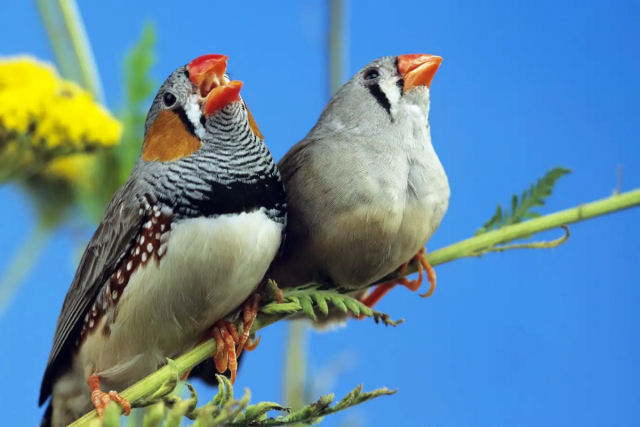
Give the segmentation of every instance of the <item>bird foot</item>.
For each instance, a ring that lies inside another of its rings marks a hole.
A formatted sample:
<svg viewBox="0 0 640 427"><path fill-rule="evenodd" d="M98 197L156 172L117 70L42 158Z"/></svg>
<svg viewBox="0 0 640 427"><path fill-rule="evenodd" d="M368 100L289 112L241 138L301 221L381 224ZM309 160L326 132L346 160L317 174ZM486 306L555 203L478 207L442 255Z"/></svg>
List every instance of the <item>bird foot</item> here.
<svg viewBox="0 0 640 427"><path fill-rule="evenodd" d="M112 401L113 401L121 405L126 415L130 415L131 406L130 402L115 391L110 391L106 393L100 390L100 380L98 375L92 373L87 380L91 393L91 400L95 408L97 414L100 419L102 419L106 406Z"/></svg>
<svg viewBox="0 0 640 427"><path fill-rule="evenodd" d="M259 340L255 341L250 338L251 330L253 323L256 319L259 307L259 303L261 298L260 294L254 293L243 306L243 333L238 344L238 355L240 355L243 349L246 348L250 351L254 350L258 346ZM282 291L278 288L280 298L279 301L281 301L282 295Z"/></svg>
<svg viewBox="0 0 640 427"><path fill-rule="evenodd" d="M424 272L426 272L427 278L430 285L426 293L419 295L423 297L428 297L432 295L435 289L436 283L436 278L435 271L425 258L426 249L422 248L414 257L411 261L418 261L418 278L414 280L410 280L405 277L388 281L377 286L367 295L360 301L369 307L373 307L378 302L397 284L403 285L412 291L417 291L423 282ZM401 277L405 275L408 263L402 265L400 273Z"/></svg>
<svg viewBox="0 0 640 427"><path fill-rule="evenodd" d="M229 369L232 383L234 383L236 378L238 364L237 360L244 348L250 351L255 349L259 342L259 338L255 341L250 337L252 324L257 316L259 302L260 298L259 294L253 294L245 303L243 307L243 331L241 336L234 324L228 321L224 320L219 321L212 327L211 332L216 341L216 352L213 356L217 372L222 373Z"/></svg>
<svg viewBox="0 0 640 427"><path fill-rule="evenodd" d="M240 339L236 328L234 324L224 320L220 320L212 327L211 332L216 341L216 352L213 356L217 372L222 373L229 369L231 376L231 382L234 383L237 371L237 362L236 345Z"/></svg>
<svg viewBox="0 0 640 427"><path fill-rule="evenodd" d="M420 294L421 297L430 297L435 290L436 286L436 274L434 269L429 263L426 258L426 249L422 248L416 256L419 263L419 270L421 271L420 266L425 270L429 284L429 289L424 294Z"/></svg>

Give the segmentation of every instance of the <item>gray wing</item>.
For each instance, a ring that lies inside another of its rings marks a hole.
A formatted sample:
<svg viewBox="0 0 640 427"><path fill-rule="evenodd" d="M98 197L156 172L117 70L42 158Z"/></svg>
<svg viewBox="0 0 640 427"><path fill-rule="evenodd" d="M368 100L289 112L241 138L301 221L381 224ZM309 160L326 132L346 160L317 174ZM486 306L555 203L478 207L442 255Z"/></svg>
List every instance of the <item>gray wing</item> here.
<svg viewBox="0 0 640 427"><path fill-rule="evenodd" d="M39 404L42 405L52 391L53 382L69 362L69 354L75 341L75 336L82 325L81 318L93 303L105 282L118 267L124 257L129 251L141 229L146 213L145 207L155 202L151 195L140 187L137 180L129 179L115 194L108 206L101 222L88 244L66 296L57 323L53 345L41 386Z"/></svg>

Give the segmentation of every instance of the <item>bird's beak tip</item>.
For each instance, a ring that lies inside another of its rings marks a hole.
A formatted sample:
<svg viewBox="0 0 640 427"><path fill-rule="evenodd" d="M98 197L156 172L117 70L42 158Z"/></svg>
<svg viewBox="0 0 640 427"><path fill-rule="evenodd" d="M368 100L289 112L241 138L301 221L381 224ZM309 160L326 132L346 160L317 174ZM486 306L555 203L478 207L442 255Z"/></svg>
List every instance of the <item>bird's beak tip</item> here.
<svg viewBox="0 0 640 427"><path fill-rule="evenodd" d="M190 81L199 89L199 93L201 97L205 98L203 110L204 114L208 116L232 102L240 99L239 94L243 82L237 81L229 81L225 75L227 64L228 56L219 54L207 54L199 57L190 62L188 66L189 76Z"/></svg>
<svg viewBox="0 0 640 427"><path fill-rule="evenodd" d="M240 91L243 85L243 81L231 81L223 85L213 88L207 96L204 108L204 114L209 117L210 115L234 101L240 101Z"/></svg>
<svg viewBox="0 0 640 427"><path fill-rule="evenodd" d="M402 76L404 80L404 93L415 87L420 86L430 87L431 82L442 61L442 57L434 55L424 54L408 54L398 56L398 71Z"/></svg>

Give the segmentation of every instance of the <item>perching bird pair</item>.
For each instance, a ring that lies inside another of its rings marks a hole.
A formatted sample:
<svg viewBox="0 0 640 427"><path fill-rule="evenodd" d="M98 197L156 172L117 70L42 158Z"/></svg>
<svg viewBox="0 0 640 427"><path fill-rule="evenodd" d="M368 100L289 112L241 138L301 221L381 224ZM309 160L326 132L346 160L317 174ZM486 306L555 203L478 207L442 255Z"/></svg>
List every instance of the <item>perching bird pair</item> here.
<svg viewBox="0 0 640 427"><path fill-rule="evenodd" d="M276 165L249 110L239 94L242 83L226 77L227 56L206 54L175 70L161 86L147 116L142 152L126 183L116 192L86 249L62 307L40 394L40 405L52 396L42 424L66 425L95 406L100 414L110 400L118 401L128 413L129 403L114 390L120 391L209 337L217 339L216 367L235 376L236 356L251 343L248 333L258 310L258 288L269 276L284 288L314 281L348 290L363 289L416 257L422 260L433 288L435 278L423 256L425 244L442 219L449 201L448 180L431 144L428 119L430 83L442 59L432 55L405 55L377 59L362 69L334 96L309 134ZM240 335L225 318L241 310L246 333ZM363 300L372 306L394 283L386 283ZM415 289L419 284L404 279L399 282Z"/></svg>

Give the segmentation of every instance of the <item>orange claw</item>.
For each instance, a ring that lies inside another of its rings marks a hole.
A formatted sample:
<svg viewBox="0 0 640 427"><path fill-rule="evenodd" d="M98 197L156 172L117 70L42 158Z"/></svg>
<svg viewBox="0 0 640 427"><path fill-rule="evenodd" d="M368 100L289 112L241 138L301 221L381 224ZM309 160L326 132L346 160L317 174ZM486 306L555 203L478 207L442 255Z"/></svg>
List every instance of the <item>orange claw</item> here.
<svg viewBox="0 0 640 427"><path fill-rule="evenodd" d="M216 341L216 352L213 357L216 369L219 373L224 373L227 369L228 364L227 362L228 358L224 340L221 333L221 328L215 325L211 330Z"/></svg>
<svg viewBox="0 0 640 427"><path fill-rule="evenodd" d="M234 325L227 321L222 320L216 323L212 328L212 333L216 341L216 352L213 356L217 372L222 373L229 369L231 376L231 382L234 383L235 381L237 369L237 359L235 346L239 339L237 331Z"/></svg>
<svg viewBox="0 0 640 427"><path fill-rule="evenodd" d="M257 315L259 302L260 298L259 294L253 294L243 306L243 332L240 336L237 329L233 323L223 320L217 322L211 329L211 333L216 341L216 352L213 356L216 368L219 373L222 373L229 369L232 383L234 383L236 378L238 364L237 359L240 355L243 349L252 350L256 348L260 340L253 341L250 337L251 328Z"/></svg>
<svg viewBox="0 0 640 427"><path fill-rule="evenodd" d="M248 299L243 308L243 333L238 343L238 356L239 356L247 343L251 332L251 328L257 316L259 303L260 299L260 294L254 294ZM252 343L251 347L252 345L254 350L258 343Z"/></svg>
<svg viewBox="0 0 640 427"><path fill-rule="evenodd" d="M261 337L259 335L255 340L251 338L249 338L245 344L244 349L248 351L252 351L256 349L260 341Z"/></svg>
<svg viewBox="0 0 640 427"><path fill-rule="evenodd" d="M371 308L384 297L395 285L400 284L406 287L412 291L417 291L420 287L423 281L423 272L426 271L428 281L430 286L426 293L419 295L423 297L428 297L432 295L435 289L436 283L436 278L435 271L426 259L425 254L427 249L423 248L414 256L413 260L418 260L418 278L414 280L410 280L405 277L388 281L376 286L374 290L364 297L361 302ZM400 274L403 276L405 275L408 263L402 265Z"/></svg>
<svg viewBox="0 0 640 427"><path fill-rule="evenodd" d="M231 376L230 380L232 384L235 382L237 370L237 359L235 347L236 342L234 338L227 325L226 324L227 328L222 328L220 331L225 343L226 349L227 354L228 352L228 365Z"/></svg>
<svg viewBox="0 0 640 427"><path fill-rule="evenodd" d="M96 410L97 415L102 419L106 406L112 401L113 401L121 405L126 415L130 415L131 406L130 402L115 391L110 391L106 393L100 390L100 380L98 375L92 373L87 380L91 393L91 400Z"/></svg>
<svg viewBox="0 0 640 427"><path fill-rule="evenodd" d="M428 290L424 294L420 294L421 297L430 297L435 290L436 286L436 274L434 268L430 265L425 256L425 250L423 249L418 255L418 259L421 265L426 271L427 275L427 279L430 285Z"/></svg>

